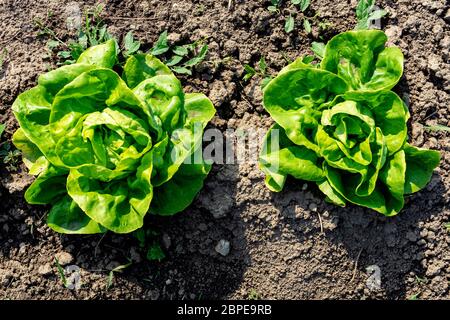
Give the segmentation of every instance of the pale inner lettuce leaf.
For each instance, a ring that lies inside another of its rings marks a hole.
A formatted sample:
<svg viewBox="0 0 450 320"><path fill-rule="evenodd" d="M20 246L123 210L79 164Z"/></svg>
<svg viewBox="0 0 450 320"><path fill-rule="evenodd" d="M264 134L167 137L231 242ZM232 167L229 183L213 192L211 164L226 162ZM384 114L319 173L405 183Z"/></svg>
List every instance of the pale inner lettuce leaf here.
<svg viewBox="0 0 450 320"><path fill-rule="evenodd" d="M346 91L347 87L344 81L337 76L327 71L308 68L298 68L282 72L276 79L276 81L271 81L264 91L264 105L266 109L272 117L285 131L290 140L299 145L303 145L316 152L320 151L314 140L321 114L320 110L322 105L327 103L337 95L342 94Z"/></svg>
<svg viewBox="0 0 450 320"><path fill-rule="evenodd" d="M387 37L383 31L377 30L361 30L357 31L347 31L336 36L327 43L324 58L321 64L322 69L327 70L336 74L348 83L351 90L369 93L376 91L387 91L393 88L401 78L403 71L403 55L400 49L393 47L385 47Z"/></svg>

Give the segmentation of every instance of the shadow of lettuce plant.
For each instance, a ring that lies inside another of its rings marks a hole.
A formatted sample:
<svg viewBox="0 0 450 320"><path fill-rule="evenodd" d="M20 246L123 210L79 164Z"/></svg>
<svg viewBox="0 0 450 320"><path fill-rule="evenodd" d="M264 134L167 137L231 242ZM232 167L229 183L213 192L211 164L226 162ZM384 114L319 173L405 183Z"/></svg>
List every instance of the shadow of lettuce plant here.
<svg viewBox="0 0 450 320"><path fill-rule="evenodd" d="M56 232L75 234L89 234L100 233L110 230L117 233L129 233L142 227L147 212L163 215L172 215L187 207L202 187L203 181L210 171L210 165L204 162L200 152L203 129L216 112L208 97L198 93L184 93L180 82L166 65L150 54L136 54L128 57L121 76L112 69L116 65L118 49L115 40L110 40L103 44L91 47L82 53L74 64L64 66L40 76L37 86L19 95L13 105L13 111L20 125L13 137L13 143L22 151L24 162L36 179L25 193L25 198L29 204L52 204L47 223Z"/></svg>
<svg viewBox="0 0 450 320"><path fill-rule="evenodd" d="M407 106L392 90L403 74L403 54L398 47L384 47L388 37L379 29L342 32L329 41L325 48L322 62L318 65L306 64L301 57L285 68L264 89L264 106L276 123L266 135L260 157L260 167L266 176L265 183L271 191L279 192L283 188L287 175L303 180L316 182L328 201L344 207L347 202L370 208L388 216L396 215L404 206L404 196L418 191L428 183L434 169L440 162L440 152L416 148L407 142L407 121L410 115Z"/></svg>

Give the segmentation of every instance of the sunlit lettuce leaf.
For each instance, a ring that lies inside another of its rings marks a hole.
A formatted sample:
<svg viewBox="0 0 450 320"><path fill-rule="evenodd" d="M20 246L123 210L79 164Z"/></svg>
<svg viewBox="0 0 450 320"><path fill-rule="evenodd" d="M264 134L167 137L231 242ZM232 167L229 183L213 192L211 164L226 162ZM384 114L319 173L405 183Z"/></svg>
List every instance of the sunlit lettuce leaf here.
<svg viewBox="0 0 450 320"><path fill-rule="evenodd" d="M320 67L305 64L301 58L281 70L278 76L271 80L264 91L264 106L276 123L265 137L258 165L266 175L265 182L270 190L278 192L283 188L287 175L306 181L315 181L320 189L326 196L326 200L340 206L350 203L370 208L387 216L396 215L404 206L404 195L420 191L430 180L434 169L439 165L440 152L412 147L407 141L409 112L404 102L391 90L401 78L403 71L403 55L397 47L385 47L387 38L383 31L376 30L362 30L341 33L329 41ZM278 139L274 139L276 128L280 133Z"/></svg>
<svg viewBox="0 0 450 320"><path fill-rule="evenodd" d="M322 69L335 73L347 82L351 90L362 91L370 93L374 91L385 90L390 90L395 86L401 77L403 72L403 55L400 49L396 47L385 47L387 37L383 31L377 30L361 30L357 31L348 31L337 35L328 42L326 46L324 58L321 63Z"/></svg>
<svg viewBox="0 0 450 320"><path fill-rule="evenodd" d="M109 230L118 233L128 233L143 227L145 215L151 210L163 215L174 214L185 209L193 200L201 188L210 168L201 158L197 162L187 163L187 159L200 149L204 128L216 112L212 104L203 94L184 94L181 83L161 61L149 55L139 54L129 57L125 65L122 79L113 69L117 61L117 50L115 40L85 50L74 65L64 66L40 76L37 86L19 95L13 105L13 112L21 126L14 135L13 142L22 152L24 161L31 174L38 175L25 194L25 199L32 204L46 204L52 206L47 219L48 225L57 232L73 234L85 234L100 233Z"/></svg>

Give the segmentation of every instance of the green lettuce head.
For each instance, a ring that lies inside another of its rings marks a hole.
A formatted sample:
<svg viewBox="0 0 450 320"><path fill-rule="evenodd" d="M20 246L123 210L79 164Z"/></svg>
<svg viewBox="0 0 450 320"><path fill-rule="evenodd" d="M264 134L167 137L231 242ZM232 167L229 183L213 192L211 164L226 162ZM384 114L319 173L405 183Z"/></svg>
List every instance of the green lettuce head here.
<svg viewBox="0 0 450 320"><path fill-rule="evenodd" d="M110 230L117 233L129 233L143 226L145 216L149 211L155 214L170 215L185 209L192 201L201 188L210 168L201 158L201 143L204 128L216 111L209 100L202 94L184 94L180 83L167 66L151 55L138 54L129 58L124 66L122 77L113 70L117 60L117 50L115 41L111 40L103 44L89 48L81 55L75 64L64 66L40 76L37 86L19 95L13 105L13 111L20 125L13 138L14 145L22 151L24 162L36 179L25 193L25 199L31 204L48 204L52 206L48 216L48 225L57 232L76 234L92 234Z"/></svg>
<svg viewBox="0 0 450 320"><path fill-rule="evenodd" d="M345 32L334 37L327 45L322 63L318 66L304 64L300 58L288 66L264 88L264 106L276 122L266 136L260 156L260 167L266 176L266 184L271 191L280 192L288 175L303 180L315 182L330 202L342 206L348 202L370 208L388 216L397 214L404 206L404 195L419 191L429 182L434 168L438 166L440 159L439 152L417 148L407 143L407 124L409 113L405 103L391 90L401 77L403 70L403 56L399 48L388 48L384 46L387 39L383 31L373 30Z"/></svg>

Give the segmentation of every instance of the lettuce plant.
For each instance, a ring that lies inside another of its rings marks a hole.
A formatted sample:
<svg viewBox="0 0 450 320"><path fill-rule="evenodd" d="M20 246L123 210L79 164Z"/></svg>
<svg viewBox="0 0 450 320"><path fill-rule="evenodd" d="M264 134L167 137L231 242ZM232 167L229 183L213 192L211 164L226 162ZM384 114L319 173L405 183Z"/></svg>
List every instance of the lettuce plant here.
<svg viewBox="0 0 450 320"><path fill-rule="evenodd" d="M64 66L40 76L37 86L19 95L13 105L13 111L20 125L13 138L14 145L23 152L23 159L30 173L38 176L25 193L25 199L31 204L48 204L52 206L48 216L48 225L57 232L75 234L93 234L110 230L117 233L128 233L142 227L147 212L163 215L172 215L187 207L201 188L210 168L202 159L200 151L203 129L216 112L208 97L198 93L183 93L181 84L168 67L151 55L145 54L132 55L126 60L121 77L113 69L117 61L117 50L115 41L111 40L103 44L92 47L82 53L75 64Z"/></svg>
<svg viewBox="0 0 450 320"><path fill-rule="evenodd" d="M324 56L320 65L305 64L301 58L286 67L264 89L264 106L276 123L266 135L260 157L260 167L266 175L265 182L269 189L276 192L282 191L287 175L303 180L316 182L328 201L344 207L347 202L370 208L388 216L397 214L404 206L404 196L420 190L429 182L434 168L438 166L440 159L439 152L416 148L407 142L407 121L410 113L403 101L391 90L401 78L403 71L403 54L397 47L385 47L387 38L383 31L375 30L362 30L341 33L329 41L325 48Z"/></svg>

